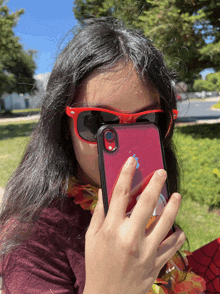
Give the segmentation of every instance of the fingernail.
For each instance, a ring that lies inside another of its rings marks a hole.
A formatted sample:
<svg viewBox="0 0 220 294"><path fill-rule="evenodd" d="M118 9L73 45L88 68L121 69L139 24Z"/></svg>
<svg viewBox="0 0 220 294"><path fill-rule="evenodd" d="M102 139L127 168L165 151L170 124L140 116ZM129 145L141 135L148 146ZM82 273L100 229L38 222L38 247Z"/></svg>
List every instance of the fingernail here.
<svg viewBox="0 0 220 294"><path fill-rule="evenodd" d="M161 169L157 171L160 176L164 178L168 177L167 176L167 174L165 170Z"/></svg>
<svg viewBox="0 0 220 294"><path fill-rule="evenodd" d="M134 162L134 158L133 157L129 157L126 162L125 165L125 167L133 166Z"/></svg>
<svg viewBox="0 0 220 294"><path fill-rule="evenodd" d="M179 193L175 193L174 196L179 200L181 200L181 195Z"/></svg>

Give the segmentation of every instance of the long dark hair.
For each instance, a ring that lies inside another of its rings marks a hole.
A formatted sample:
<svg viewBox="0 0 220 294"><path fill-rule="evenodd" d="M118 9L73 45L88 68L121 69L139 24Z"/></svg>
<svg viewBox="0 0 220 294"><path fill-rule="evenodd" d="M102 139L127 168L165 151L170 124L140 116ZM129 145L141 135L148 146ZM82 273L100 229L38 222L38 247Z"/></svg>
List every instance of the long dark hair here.
<svg viewBox="0 0 220 294"><path fill-rule="evenodd" d="M144 81L148 80L160 93L162 106L165 110L167 115L167 121L170 121L171 109L176 107L175 94L172 85L172 78L165 65L161 54L141 32L126 28L121 21L111 18L101 18L87 20L59 56L51 73L43 103L39 122L32 135L21 162L6 186L0 219L2 226L7 226L9 219L15 218L12 230L6 230L11 233L0 237L2 254L8 251L28 235L26 225L34 224L38 219L41 211L58 199L64 199L70 176L77 176L77 163L70 138L67 115L65 113L65 107L72 104L76 96L77 86L96 69L107 70L114 67L119 62L132 62L139 75ZM174 123L173 122L169 134L163 139L167 169L168 171L170 192L178 191L178 168L171 141Z"/></svg>

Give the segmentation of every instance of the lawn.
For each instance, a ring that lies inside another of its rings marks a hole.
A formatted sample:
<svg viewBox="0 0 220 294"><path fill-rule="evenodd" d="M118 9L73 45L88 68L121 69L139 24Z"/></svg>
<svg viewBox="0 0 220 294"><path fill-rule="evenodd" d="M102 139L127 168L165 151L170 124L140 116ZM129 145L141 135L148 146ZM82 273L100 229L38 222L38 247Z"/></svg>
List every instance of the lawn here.
<svg viewBox="0 0 220 294"><path fill-rule="evenodd" d="M40 108L32 109L27 108L29 109L24 109L12 110L12 113L16 114L17 113L32 113L33 114L38 113L42 110Z"/></svg>
<svg viewBox="0 0 220 294"><path fill-rule="evenodd" d="M217 109L219 109L220 107L220 101L218 101L215 105L211 106Z"/></svg>
<svg viewBox="0 0 220 294"><path fill-rule="evenodd" d="M28 116L35 115L39 114L41 110L40 108L35 108L37 109L21 109L9 111L6 111L0 110L0 118L10 118L23 117Z"/></svg>
<svg viewBox="0 0 220 294"><path fill-rule="evenodd" d="M190 250L192 251L220 236L220 217L216 212L220 211L220 124L205 125L182 126L175 129L174 140L177 150L181 172L181 186L182 204L177 217L177 222L185 232L188 238L190 246ZM24 151L26 144L28 143L30 134L37 122L23 121L14 123L14 122L0 124L0 165L1 171L0 182L0 186L4 187L10 175L14 170L18 164ZM186 245L184 249L188 249Z"/></svg>
<svg viewBox="0 0 220 294"><path fill-rule="evenodd" d="M3 187L6 185L8 179L11 174L16 168L20 161L25 148L29 140L29 137L33 129L37 122L23 121L18 122L2 123L0 125L0 167L1 171L0 182L0 186Z"/></svg>
<svg viewBox="0 0 220 294"><path fill-rule="evenodd" d="M181 170L182 178L181 180L182 184L181 191L185 196L202 204L206 204L210 207L215 206L220 207L220 156L219 158L220 150L220 124L200 124L196 125L177 127L174 136L174 141L177 149L177 153Z"/></svg>
<svg viewBox="0 0 220 294"><path fill-rule="evenodd" d="M208 206L200 204L191 200L183 197L186 196L182 194L182 203L176 219L176 223L182 228L186 235L188 239L190 247L189 248L187 243L184 244L183 249L193 251L208 243L217 238L220 237L220 216L216 213L208 211Z"/></svg>
<svg viewBox="0 0 220 294"><path fill-rule="evenodd" d="M175 129L174 140L177 150L178 159L181 172L181 185L182 205L177 217L177 222L184 230L189 240L191 250L194 250L220 236L220 217L216 212L220 211L220 132L220 124L205 124L201 125L182 126Z"/></svg>

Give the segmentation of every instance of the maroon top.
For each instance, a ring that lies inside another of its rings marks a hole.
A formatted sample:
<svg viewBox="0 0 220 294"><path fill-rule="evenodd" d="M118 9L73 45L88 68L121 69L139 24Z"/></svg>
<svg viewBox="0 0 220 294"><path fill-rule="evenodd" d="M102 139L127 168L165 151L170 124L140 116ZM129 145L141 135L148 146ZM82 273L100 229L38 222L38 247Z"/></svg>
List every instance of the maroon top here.
<svg viewBox="0 0 220 294"><path fill-rule="evenodd" d="M24 294L39 293L58 294L83 293L85 281L85 261L84 257L85 241L85 232L89 225L91 218L91 212L83 210L80 206L75 204L73 198L67 198L61 210L61 205L51 208L47 208L43 211L39 220L34 228L32 236L16 250L4 257L2 268L3 272L3 289L2 293L7 294Z"/></svg>

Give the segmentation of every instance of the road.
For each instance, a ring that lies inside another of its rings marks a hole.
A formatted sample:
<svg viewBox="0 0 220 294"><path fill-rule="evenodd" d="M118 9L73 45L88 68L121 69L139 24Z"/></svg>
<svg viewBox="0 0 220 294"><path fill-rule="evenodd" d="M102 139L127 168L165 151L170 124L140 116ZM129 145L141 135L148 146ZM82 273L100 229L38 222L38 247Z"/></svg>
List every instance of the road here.
<svg viewBox="0 0 220 294"><path fill-rule="evenodd" d="M178 116L178 122L193 122L213 120L220 122L220 109L214 109L216 110L211 109L213 105L217 103L217 102L220 98L215 98L217 99L207 99L207 101L201 101L197 100L193 101L193 100L178 102L177 107L179 113Z"/></svg>

